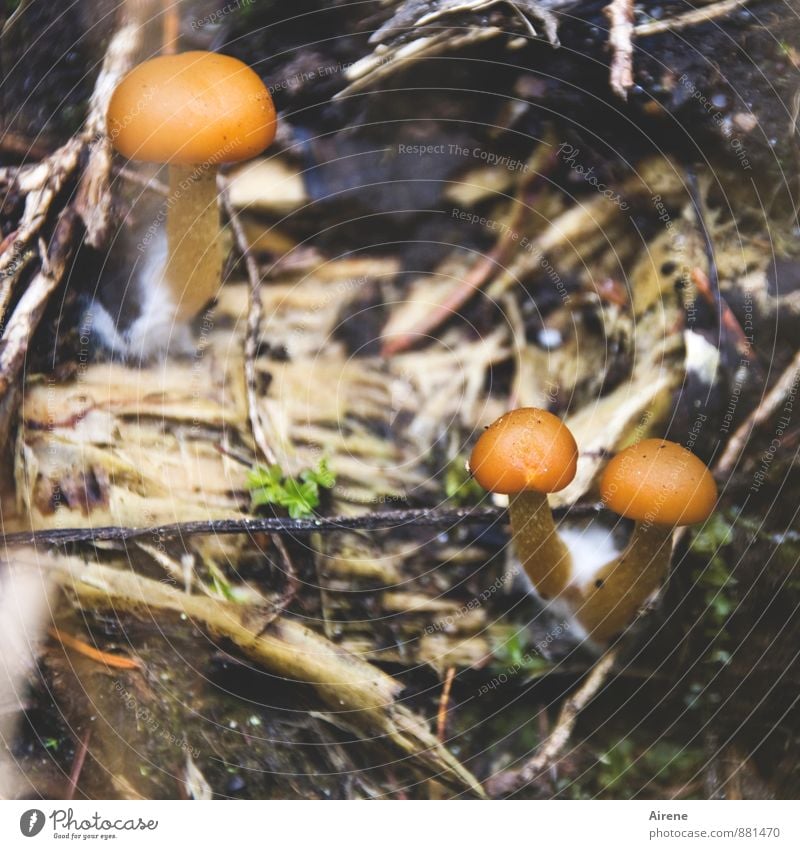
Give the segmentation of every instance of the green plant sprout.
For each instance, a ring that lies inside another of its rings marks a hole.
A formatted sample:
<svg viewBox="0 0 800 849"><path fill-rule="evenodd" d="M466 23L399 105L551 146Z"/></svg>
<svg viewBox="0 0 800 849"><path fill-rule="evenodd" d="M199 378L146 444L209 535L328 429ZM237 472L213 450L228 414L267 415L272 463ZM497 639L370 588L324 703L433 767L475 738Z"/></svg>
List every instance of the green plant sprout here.
<svg viewBox="0 0 800 849"><path fill-rule="evenodd" d="M466 466L466 458L460 454L448 462L444 475L444 485L446 497L453 503L460 506L467 506L479 503L485 495L484 491L471 475Z"/></svg>
<svg viewBox="0 0 800 849"><path fill-rule="evenodd" d="M285 475L279 465L264 466L258 465L248 472L246 485L251 497L251 510L255 511L259 508L268 505L280 506L287 510L291 518L299 519L312 516L320 501L320 488L331 490L335 485L335 476L328 467L327 459L323 458L315 469L304 470L296 477Z"/></svg>

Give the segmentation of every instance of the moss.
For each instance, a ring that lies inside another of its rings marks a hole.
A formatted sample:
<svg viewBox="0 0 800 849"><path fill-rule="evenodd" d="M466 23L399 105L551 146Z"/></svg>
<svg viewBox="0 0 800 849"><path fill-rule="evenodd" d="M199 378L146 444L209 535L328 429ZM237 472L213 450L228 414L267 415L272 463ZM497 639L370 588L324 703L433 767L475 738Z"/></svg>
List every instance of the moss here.
<svg viewBox="0 0 800 849"><path fill-rule="evenodd" d="M444 473L444 490L447 497L455 506L466 506L478 504L485 497L485 493L467 469L467 463L465 455L460 454L449 460Z"/></svg>
<svg viewBox="0 0 800 849"><path fill-rule="evenodd" d="M728 638L724 625L737 605L736 580L731 573L724 556L724 552L733 542L733 524L720 512L712 516L699 533L694 536L690 545L692 552L703 556L705 563L694 570L693 577L696 586L702 592L706 610L702 613L705 624L705 633L714 644L715 654L719 654L720 643L727 642Z"/></svg>

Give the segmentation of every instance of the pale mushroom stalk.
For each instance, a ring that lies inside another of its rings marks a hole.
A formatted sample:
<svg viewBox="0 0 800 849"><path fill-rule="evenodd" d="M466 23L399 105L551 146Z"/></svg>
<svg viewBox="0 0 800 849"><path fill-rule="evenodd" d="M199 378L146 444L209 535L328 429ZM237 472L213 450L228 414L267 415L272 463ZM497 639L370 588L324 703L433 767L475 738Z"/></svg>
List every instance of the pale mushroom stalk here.
<svg viewBox="0 0 800 849"><path fill-rule="evenodd" d="M548 493L561 490L575 478L578 451L574 438L566 426L553 414L536 408L519 408L503 415L484 431L472 451L469 466L478 483L488 491L509 496L509 512L514 549L522 566L539 595L546 601L562 594L570 586L572 563L568 549L557 533L548 499Z"/></svg>
<svg viewBox="0 0 800 849"><path fill-rule="evenodd" d="M673 530L677 527L704 522L713 511L717 497L716 485L710 472L703 462L679 444L662 439L647 439L625 449L608 463L600 482L601 499L611 510L636 522L633 533L623 552L599 568L583 586L575 606L575 616L593 641L606 642L620 635L635 619L638 613L667 577L671 555Z"/></svg>
<svg viewBox="0 0 800 849"><path fill-rule="evenodd" d="M583 589L581 602L576 617L581 625L596 641L605 642L621 632L635 618L638 611L655 592L667 577L671 555L674 527L643 522L637 523L628 544L619 556L606 564L596 572L591 582Z"/></svg>
<svg viewBox="0 0 800 849"><path fill-rule="evenodd" d="M216 180L218 172L217 166L169 165L169 198L166 225L168 258L164 278L176 305L176 317L178 321L190 320L211 300L215 297L220 286L223 257L221 243L221 232Z"/></svg>
<svg viewBox="0 0 800 849"><path fill-rule="evenodd" d="M515 550L522 567L543 598L551 598L562 593L569 584L571 575L571 554L558 534L553 518L547 495L534 491L523 491L509 497L509 515Z"/></svg>
<svg viewBox="0 0 800 849"><path fill-rule="evenodd" d="M153 284L168 291L175 315L165 317L182 323L194 317L216 295L221 283L222 258L220 221L216 179L221 164L247 161L265 150L274 138L276 127L275 108L268 90L253 70L234 57L205 51L191 51L183 54L158 56L137 66L119 83L110 100L107 119L109 137L118 151L133 160L169 165L169 187L166 215L167 255L163 278Z"/></svg>

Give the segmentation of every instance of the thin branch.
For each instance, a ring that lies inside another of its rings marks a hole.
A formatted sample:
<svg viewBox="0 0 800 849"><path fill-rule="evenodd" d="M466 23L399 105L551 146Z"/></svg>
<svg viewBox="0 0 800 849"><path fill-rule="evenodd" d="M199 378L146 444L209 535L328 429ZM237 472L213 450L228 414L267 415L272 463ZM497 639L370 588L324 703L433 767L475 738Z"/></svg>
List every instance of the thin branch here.
<svg viewBox="0 0 800 849"><path fill-rule="evenodd" d="M231 227L237 248L244 261L250 286L244 356L244 362L248 415L252 433L257 450L270 466L277 462L276 455L267 438L258 407L257 378L255 363L257 356L262 315L261 288L261 275L256 261L253 255L245 232L231 203L227 182L221 192L222 204Z"/></svg>
<svg viewBox="0 0 800 849"><path fill-rule="evenodd" d="M603 10L610 23L609 36L609 41L612 51L612 57L610 71L610 85L613 91L623 100L627 100L628 92L634 83L633 70L633 64L634 4L633 0L613 0Z"/></svg>
<svg viewBox="0 0 800 849"><path fill-rule="evenodd" d="M83 769L92 734L92 728L90 726L80 740L74 757L67 788L65 792L64 799L70 801L73 799L78 786L79 779Z"/></svg>
<svg viewBox="0 0 800 849"><path fill-rule="evenodd" d="M749 3L751 0L724 0L699 9L697 9L663 20L655 20L635 27L634 32L636 37L648 36L671 31L677 31L722 17Z"/></svg>
<svg viewBox="0 0 800 849"><path fill-rule="evenodd" d="M437 739L444 744L446 735L448 713L450 706L450 696L455 675L456 670L456 666L449 666L446 672L437 714Z"/></svg>
<svg viewBox="0 0 800 849"><path fill-rule="evenodd" d="M77 214L68 206L61 213L49 246L42 257L42 266L26 288L10 319L0 342L0 397L5 395L18 375L27 354L33 329L38 326L46 307L49 297L61 281L73 253ZM0 433L4 438L8 429L6 423L1 423Z"/></svg>
<svg viewBox="0 0 800 849"><path fill-rule="evenodd" d="M723 320L723 308L719 280L719 276L713 239L707 223L705 204L696 173L692 167L686 167L686 182L699 227L703 238L708 265L708 281L713 300L716 316L718 337L720 346L722 345L725 328Z"/></svg>
<svg viewBox="0 0 800 849"><path fill-rule="evenodd" d="M0 544L7 546L45 544L65 545L75 543L135 540L150 537L155 539L180 538L198 535L226 535L264 533L287 535L304 535L324 531L389 530L406 526L447 527L468 522L495 522L504 518L506 512L498 508L464 509L448 511L416 509L388 511L357 516L344 516L301 519L274 517L198 521L140 528L113 526L90 528L57 529L7 534L0 538Z"/></svg>
<svg viewBox="0 0 800 849"><path fill-rule="evenodd" d="M617 648L611 648L600 657L583 683L563 704L556 725L536 754L521 769L498 774L487 782L487 790L491 796L507 795L520 789L531 782L540 774L555 764L568 742L580 713L599 691L605 682L617 658Z"/></svg>
<svg viewBox="0 0 800 849"><path fill-rule="evenodd" d="M65 545L69 544L135 540L149 537L154 539L181 538L197 535L229 535L263 533L304 536L315 532L396 530L405 527L452 527L462 524L483 524L505 523L506 511L501 508L460 508L455 510L409 509L369 513L358 516L338 516L301 519L278 517L227 519L188 522L138 528L117 526L44 530L19 532L0 536L0 545L8 546L29 545ZM553 511L556 518L570 517L585 518L598 514L602 506L593 504L580 504L565 508L558 508Z"/></svg>
<svg viewBox="0 0 800 849"><path fill-rule="evenodd" d="M382 346L381 355L388 358L408 350L419 340L432 337L444 323L458 315L460 311L491 279L493 273L506 267L513 248L517 246L526 216L535 204L529 202L527 195L533 185L553 168L554 158L548 147L542 146L529 164L530 173L521 183L514 200L515 208L511 219L490 251L478 259L467 272L457 288L448 293L440 303L434 304L428 312L412 326L389 338Z"/></svg>
<svg viewBox="0 0 800 849"><path fill-rule="evenodd" d="M795 399L800 388L800 351L798 351L791 363L771 389L763 398L758 406L739 427L731 437L722 455L716 464L713 471L718 480L723 481L728 479L752 434L782 407L787 398Z"/></svg>
<svg viewBox="0 0 800 849"><path fill-rule="evenodd" d="M248 416L256 451L270 465L275 464L277 459L266 434L259 410L256 363L263 310L261 295L261 275L244 230L230 200L229 188L226 181L221 195L223 205L231 227L236 245L245 262L249 283L249 300L244 352L244 365ZM296 571L288 550L278 534L272 534L271 540L282 560L286 582L285 590L275 606L273 617L288 607L296 594L299 584Z"/></svg>
<svg viewBox="0 0 800 849"><path fill-rule="evenodd" d="M741 358L753 363L757 362L757 355L750 343L741 325L728 304L720 292L719 301L721 311L720 316L725 333L733 338L736 349ZM700 295L708 302L711 307L716 307L714 288L705 271L698 267L693 267L690 273L690 277Z"/></svg>

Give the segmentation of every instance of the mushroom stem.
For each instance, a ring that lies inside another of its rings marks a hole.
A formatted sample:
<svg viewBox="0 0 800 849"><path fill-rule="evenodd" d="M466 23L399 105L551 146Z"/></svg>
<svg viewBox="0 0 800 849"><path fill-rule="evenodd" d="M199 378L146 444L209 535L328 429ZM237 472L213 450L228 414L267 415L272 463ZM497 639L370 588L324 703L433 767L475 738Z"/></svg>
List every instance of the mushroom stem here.
<svg viewBox="0 0 800 849"><path fill-rule="evenodd" d="M191 319L216 295L221 283L222 257L220 223L216 179L218 170L217 165L169 165L169 195L166 227L168 257L165 272L165 282L176 303L176 317L178 321Z"/></svg>
<svg viewBox="0 0 800 849"><path fill-rule="evenodd" d="M581 602L575 616L591 638L597 642L605 642L619 635L634 619L642 606L661 584L668 571L671 557L673 526L648 522L637 522L630 540L623 552L600 569L583 589Z"/></svg>
<svg viewBox="0 0 800 849"><path fill-rule="evenodd" d="M509 497L509 513L515 549L521 564L541 597L548 600L562 593L568 585L571 577L571 557L568 549L557 533L547 495L527 489Z"/></svg>

